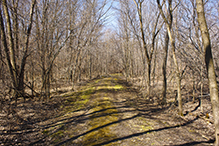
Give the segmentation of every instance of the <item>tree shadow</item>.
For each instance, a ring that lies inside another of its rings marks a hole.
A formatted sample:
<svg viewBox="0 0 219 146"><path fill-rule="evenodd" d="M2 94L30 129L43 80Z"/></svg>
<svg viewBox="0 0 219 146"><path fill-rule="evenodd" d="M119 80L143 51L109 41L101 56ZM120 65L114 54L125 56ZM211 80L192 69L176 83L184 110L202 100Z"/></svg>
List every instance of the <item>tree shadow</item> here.
<svg viewBox="0 0 219 146"><path fill-rule="evenodd" d="M201 103L201 99L199 97L198 101L198 105L190 112L194 112L195 111L200 107Z"/></svg>
<svg viewBox="0 0 219 146"><path fill-rule="evenodd" d="M198 104L194 109L189 112L190 111L186 111L186 115L185 113L184 116L189 115L187 114L197 111L195 110L199 110L198 109L201 105L201 100L202 99L198 98Z"/></svg>
<svg viewBox="0 0 219 146"><path fill-rule="evenodd" d="M134 115L136 116L131 116L133 117L123 119L109 123L98 127L90 130L86 132L79 135L75 136L60 143L54 146L59 146L71 141L72 141L80 137L90 133L98 130L105 127L110 126L114 124L116 124L124 121L133 119L139 116L140 115Z"/></svg>
<svg viewBox="0 0 219 146"><path fill-rule="evenodd" d="M182 127L192 123L198 119L198 117L196 117L196 118L192 120L179 125L172 126L168 127L165 127L157 129L149 130L142 132L136 133L122 137L117 138L107 141L94 145L95 146L99 146L109 144L111 143L120 141L135 137L139 136L153 132L156 132L169 129L180 127Z"/></svg>
<svg viewBox="0 0 219 146"><path fill-rule="evenodd" d="M191 146L201 144L213 144L215 141L215 139L211 139L207 141L197 141L185 143L184 144L174 145L175 146Z"/></svg>
<svg viewBox="0 0 219 146"><path fill-rule="evenodd" d="M74 142L80 138L84 136L88 135L93 132L96 132L101 129L130 120L141 117L149 119L155 119L154 115L158 115L162 112L169 109L171 106L171 104L164 106L159 106L148 100L140 97L137 89L132 88L132 85L124 80L120 79L112 79L111 82L117 85L121 85L126 88L120 89L107 89L107 88L95 90L86 90L83 92L78 92L71 94L65 96L67 101L67 98L73 96L78 97L82 95L87 95L91 96L90 99L95 98L95 94L102 94L102 93L106 94L110 93L112 96L118 93L137 94L138 96L132 99L127 99L123 101L111 101L115 106L111 107L107 107L102 109L94 110L96 106L102 106L104 107L103 103L98 103L98 105L88 105L82 108L72 111L72 114L77 112L81 114L77 115L73 114L71 116L67 117L61 117L64 115L58 115L56 120L53 120L48 123L41 125L36 129L33 128L19 133L21 131L13 131L19 134L27 134L35 132L45 131L49 131L49 132L40 137L34 139L29 145L44 145L53 144L57 146L70 143L70 142ZM94 120L94 121L98 118L107 118L107 116L111 116L117 114L117 115L121 114L130 113L133 115L125 119L121 117L114 121L109 122L89 130L80 131L72 136L60 138L61 137L55 137L62 141L56 142L52 140L46 142L46 140L50 139L52 135L60 131L65 131L65 129L69 129L71 126L76 127L81 123L85 123L90 120ZM183 126L185 126L192 123L198 119L198 116L192 120L184 122L183 124L171 126L165 126L162 128L154 129L136 133L121 137L110 137L107 141L105 138L94 145L104 145L136 137L153 132L157 132L165 130L172 129ZM50 119L50 120L54 117L46 117L48 118L43 120L41 119L37 119L31 123L35 125L40 122ZM199 142L193 142L184 144L182 145L199 144L204 143L204 140ZM76 100L73 98L69 99L69 103L62 104L66 106L71 106L70 103ZM53 107L47 112L49 112L55 108ZM95 83L95 88L99 86ZM47 129L55 129L50 131ZM101 77L97 78L101 80ZM158 120L162 120L160 117ZM90 81L95 82L95 80Z"/></svg>
<svg viewBox="0 0 219 146"><path fill-rule="evenodd" d="M136 133L122 137L115 138L111 140L106 141L101 143L95 144L95 146L99 146L108 144L124 140L131 138L136 137L153 132L157 132L159 131L171 129L179 127L182 127L192 123L198 119L198 117L197 117L192 120L185 122L185 123L173 126L165 127L157 129L149 130L142 132ZM141 114L137 114L139 115L135 115L129 118L127 118L112 122L98 127L85 132L76 136L70 138L55 145L55 146L59 146L67 143L73 141L82 136L84 136L90 133L98 130L105 127L125 121L133 119L139 117L141 117ZM191 142L191 144L195 143L197 142ZM209 141L210 144L213 141Z"/></svg>

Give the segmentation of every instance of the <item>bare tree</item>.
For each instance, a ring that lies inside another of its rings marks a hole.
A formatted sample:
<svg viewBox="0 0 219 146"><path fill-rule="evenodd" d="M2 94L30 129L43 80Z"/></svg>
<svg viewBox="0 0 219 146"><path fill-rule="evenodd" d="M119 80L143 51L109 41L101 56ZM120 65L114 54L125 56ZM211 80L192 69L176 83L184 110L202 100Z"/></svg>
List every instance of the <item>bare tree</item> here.
<svg viewBox="0 0 219 146"><path fill-rule="evenodd" d="M0 15L1 27L2 38L4 48L7 58L7 63L10 73L11 79L13 84L12 87L14 92L13 97L18 98L16 97L21 96L25 97L24 92L24 87L25 89L24 82L24 75L26 62L28 55L29 57L28 51L29 53L29 40L31 32L33 21L34 9L36 2L36 0L32 0L32 3L30 7L29 22L27 26L25 34L26 34L23 54L20 65L17 63L20 63L16 59L16 50L18 46L18 37L17 35L18 31L17 20L16 19L17 15L15 10L15 20L14 25L15 25L14 29L15 35L15 39L13 36L13 25L11 22L11 18L10 13L8 7L8 2L5 0L3 0L2 3L4 11L6 23L6 29L5 27L3 18L2 13L2 11ZM14 44L16 41L16 48ZM18 8L16 6L14 9Z"/></svg>
<svg viewBox="0 0 219 146"><path fill-rule="evenodd" d="M204 4L203 0L196 0L196 6L198 17L198 21L202 37L202 41L205 53L205 60L207 71L209 84L210 94L212 106L213 113L214 117L215 131L215 136L216 140L215 145L219 145L219 103L218 90L215 72L212 54L211 48L211 44L210 37L206 21L204 8Z"/></svg>
<svg viewBox="0 0 219 146"><path fill-rule="evenodd" d="M168 51L169 45L169 37L167 31L165 35L164 48L164 52L165 50L164 55L162 68L163 76L163 83L162 96L163 104L167 103L166 102L166 98L167 86L167 72L166 74L167 64Z"/></svg>
<svg viewBox="0 0 219 146"><path fill-rule="evenodd" d="M150 94L151 80L151 63L154 51L155 43L155 39L159 31L159 28L157 31L157 27L159 19L160 13L157 15L156 19L152 32L152 43L150 52L149 49L147 46L145 33L144 31L143 20L142 7L144 0L137 0L139 1L134 0L134 2L136 6L139 18L140 27L141 33L141 39L143 44L144 52L146 57L147 67L147 91L148 95Z"/></svg>
<svg viewBox="0 0 219 146"><path fill-rule="evenodd" d="M173 57L174 62L175 66L177 85L177 90L179 109L179 115L183 115L182 103L181 86L181 75L178 64L176 56L176 51L175 53L176 48L175 43L175 39L173 35L172 26L171 26L173 17L172 12L173 14L172 1L173 0L168 0L168 6L169 16L170 18L168 22L168 20L164 13L162 9L162 7L160 3L160 0L157 0L158 7L160 11L166 26L168 34L171 44L172 51Z"/></svg>

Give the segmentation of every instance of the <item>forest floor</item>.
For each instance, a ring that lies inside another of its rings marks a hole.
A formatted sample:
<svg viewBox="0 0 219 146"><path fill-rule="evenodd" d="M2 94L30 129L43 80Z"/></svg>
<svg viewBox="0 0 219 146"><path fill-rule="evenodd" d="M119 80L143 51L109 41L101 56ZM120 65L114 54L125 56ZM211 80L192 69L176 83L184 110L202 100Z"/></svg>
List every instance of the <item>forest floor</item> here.
<svg viewBox="0 0 219 146"><path fill-rule="evenodd" d="M168 104L164 106L160 105L157 98L143 98L139 90L129 83L119 74L104 76L80 84L80 88L76 91L61 91L46 102L32 101L20 102L16 108L16 117L9 115L4 112L0 113L0 145L40 145L93 146L103 145L110 146L141 146L154 145L158 146L163 145L185 146L190 145L213 145L214 139L214 127L211 121L211 116L208 120L205 115L201 115L197 112L200 108L198 101L194 102L190 101L185 102L184 107L186 107L185 117L177 115L177 108L169 98ZM206 99L206 104L208 104L209 99Z"/></svg>

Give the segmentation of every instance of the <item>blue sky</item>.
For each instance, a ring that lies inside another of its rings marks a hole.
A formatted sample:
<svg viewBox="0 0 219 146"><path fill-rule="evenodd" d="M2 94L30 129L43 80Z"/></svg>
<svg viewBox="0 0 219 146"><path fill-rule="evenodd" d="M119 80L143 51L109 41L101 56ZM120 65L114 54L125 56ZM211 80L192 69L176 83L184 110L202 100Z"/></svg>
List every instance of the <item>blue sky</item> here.
<svg viewBox="0 0 219 146"><path fill-rule="evenodd" d="M117 17L116 10L114 8L118 6L118 2L117 2L114 0L109 0L109 3L107 4L107 8L111 6L112 3L112 7L109 11L107 15L109 16L109 18L107 22L107 28L114 29L116 29L113 27L116 27L117 21Z"/></svg>

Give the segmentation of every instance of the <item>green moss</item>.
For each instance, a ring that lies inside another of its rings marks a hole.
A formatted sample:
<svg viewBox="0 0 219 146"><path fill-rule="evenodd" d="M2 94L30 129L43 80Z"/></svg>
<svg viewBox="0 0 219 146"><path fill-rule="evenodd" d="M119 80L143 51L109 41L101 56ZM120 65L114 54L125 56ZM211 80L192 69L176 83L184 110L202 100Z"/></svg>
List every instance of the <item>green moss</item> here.
<svg viewBox="0 0 219 146"><path fill-rule="evenodd" d="M100 80L100 79L98 79L94 81L96 82L94 83L98 83Z"/></svg>
<svg viewBox="0 0 219 146"><path fill-rule="evenodd" d="M99 86L98 85L97 90L106 89L107 89L107 86Z"/></svg>
<svg viewBox="0 0 219 146"><path fill-rule="evenodd" d="M116 73L114 74L110 74L113 76L122 76L122 73Z"/></svg>
<svg viewBox="0 0 219 146"><path fill-rule="evenodd" d="M68 106L66 105L64 111L66 112L64 113L74 112L76 110L80 110L82 108L86 107L88 103L88 102L90 99L90 95L94 93L95 89L95 87L83 87L85 88L77 92L71 93L67 95L64 96L68 97L65 101L65 103L69 105Z"/></svg>
<svg viewBox="0 0 219 146"><path fill-rule="evenodd" d="M86 95L92 94L94 92L95 88L96 87L88 87L78 92L79 93Z"/></svg>
<svg viewBox="0 0 219 146"><path fill-rule="evenodd" d="M141 125L141 129L139 130L146 131L154 129L150 126L147 126Z"/></svg>
<svg viewBox="0 0 219 146"><path fill-rule="evenodd" d="M54 143L58 143L61 142L61 139L56 139L55 138Z"/></svg>
<svg viewBox="0 0 219 146"><path fill-rule="evenodd" d="M83 100L79 100L75 102L75 105L78 105L85 106L85 105L89 100L90 99L85 99Z"/></svg>
<svg viewBox="0 0 219 146"><path fill-rule="evenodd" d="M84 100L88 98L90 96L86 95L81 95L81 99L85 99Z"/></svg>
<svg viewBox="0 0 219 146"><path fill-rule="evenodd" d="M115 89L113 90L123 89L123 86L121 85L117 85L113 86L99 86L98 85L97 90L106 89L110 89L108 90Z"/></svg>
<svg viewBox="0 0 219 146"><path fill-rule="evenodd" d="M107 141L112 139L117 138L117 134L116 136L113 132L112 134L112 128L116 126L116 124L113 124L109 126L104 126L113 122L118 121L118 116L117 111L118 110L113 108L113 105L109 97L103 97L103 99L94 101L94 103L92 103L96 106L93 109L93 111L98 111L103 110L103 111L95 113L89 117L92 119L90 119L89 126L90 127L89 130L97 129L90 133L89 133L83 137L83 145L87 145L85 146L91 145L95 145L102 142ZM102 127L101 128L98 129L98 127L100 127ZM108 110L104 110L102 109L106 109Z"/></svg>
<svg viewBox="0 0 219 146"><path fill-rule="evenodd" d="M114 89L123 89L123 86L121 85L116 85L115 84Z"/></svg>
<svg viewBox="0 0 219 146"><path fill-rule="evenodd" d="M60 130L58 131L51 136L56 136L60 137L64 136L64 131L62 130Z"/></svg>
<svg viewBox="0 0 219 146"><path fill-rule="evenodd" d="M114 139L118 138L113 129L116 129L117 124L113 123L119 120L118 115L118 110L114 106L113 99L107 96L108 91L104 93L102 92L98 92L98 90L105 91L114 90L120 90L124 88L122 85L114 85L118 79L113 77L109 77L107 78L99 79L92 81L84 86L80 88L79 92L74 92L63 95L63 97L67 97L63 109L62 118L74 116L74 114L81 114L82 110L87 108L88 104L91 104L92 109L91 114L88 121L88 126L89 126L87 131L93 131L88 133L82 137L83 144L81 145L87 146L94 145ZM69 129L63 130L66 128L61 128L62 130L60 130L51 135L51 136L57 144L65 135L72 138L72 131ZM62 124L66 121L62 121L62 123L58 124L59 126L55 126L56 130L61 126L66 127ZM143 127L139 127L144 130L153 128L148 126ZM116 142L107 145L116 145ZM53 131L55 130L48 130L48 133ZM88 102L91 100L92 98L92 102ZM103 86L96 86L101 85Z"/></svg>
<svg viewBox="0 0 219 146"><path fill-rule="evenodd" d="M104 78L104 80L109 81L113 80L112 79L112 77L106 77L108 78Z"/></svg>
<svg viewBox="0 0 219 146"><path fill-rule="evenodd" d="M41 133L46 134L50 133L49 132L49 130L45 130Z"/></svg>
<svg viewBox="0 0 219 146"><path fill-rule="evenodd" d="M74 92L70 92L72 93L68 93L61 96L63 97L66 97L73 96L77 93Z"/></svg>
<svg viewBox="0 0 219 146"><path fill-rule="evenodd" d="M191 133L195 133L197 131L190 129L188 131Z"/></svg>

